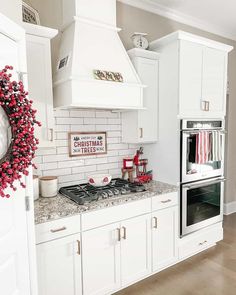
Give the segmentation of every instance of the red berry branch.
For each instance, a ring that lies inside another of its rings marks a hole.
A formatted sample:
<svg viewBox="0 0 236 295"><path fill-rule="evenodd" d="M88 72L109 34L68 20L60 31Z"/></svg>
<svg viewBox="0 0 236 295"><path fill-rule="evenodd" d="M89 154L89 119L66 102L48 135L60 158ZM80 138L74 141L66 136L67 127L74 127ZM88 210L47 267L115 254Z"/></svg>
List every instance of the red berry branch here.
<svg viewBox="0 0 236 295"><path fill-rule="evenodd" d="M2 70L0 72L0 106L3 108L7 115L11 126L12 138L7 154L0 162L0 196L9 198L11 196L3 191L8 187L12 188L15 192L16 188L14 183L17 179L24 189L25 185L22 180L22 174L27 176L29 173L27 169L30 165L36 168L32 162L32 161L35 156L35 152L37 148L38 140L34 135L34 125L42 126L35 118L36 110L32 109L32 101L27 98L28 94L24 89L23 83L10 80L12 76L7 70L13 70L13 66L7 66Z"/></svg>

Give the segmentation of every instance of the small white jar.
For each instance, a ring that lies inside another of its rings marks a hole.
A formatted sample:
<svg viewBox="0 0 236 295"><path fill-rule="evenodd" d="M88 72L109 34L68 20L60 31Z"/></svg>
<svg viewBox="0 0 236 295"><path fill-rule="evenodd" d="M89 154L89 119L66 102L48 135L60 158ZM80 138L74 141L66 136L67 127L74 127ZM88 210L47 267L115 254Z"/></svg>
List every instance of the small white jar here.
<svg viewBox="0 0 236 295"><path fill-rule="evenodd" d="M53 197L57 196L58 190L58 178L55 176L47 176L45 177L40 177L40 194L41 196L46 198L49 197Z"/></svg>

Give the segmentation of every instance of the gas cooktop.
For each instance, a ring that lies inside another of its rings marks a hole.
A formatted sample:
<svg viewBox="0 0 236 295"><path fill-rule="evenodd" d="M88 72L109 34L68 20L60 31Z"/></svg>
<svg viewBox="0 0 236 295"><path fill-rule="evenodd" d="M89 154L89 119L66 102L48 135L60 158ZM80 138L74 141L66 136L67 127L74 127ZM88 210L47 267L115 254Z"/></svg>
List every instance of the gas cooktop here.
<svg viewBox="0 0 236 295"><path fill-rule="evenodd" d="M111 180L110 184L102 187L94 187L87 183L83 184L64 187L60 188L59 192L66 197L72 200L80 205L84 205L85 203L89 203L93 201L110 198L116 196L124 195L134 193L146 191L146 189L144 185L136 183L130 183L129 181L117 178Z"/></svg>

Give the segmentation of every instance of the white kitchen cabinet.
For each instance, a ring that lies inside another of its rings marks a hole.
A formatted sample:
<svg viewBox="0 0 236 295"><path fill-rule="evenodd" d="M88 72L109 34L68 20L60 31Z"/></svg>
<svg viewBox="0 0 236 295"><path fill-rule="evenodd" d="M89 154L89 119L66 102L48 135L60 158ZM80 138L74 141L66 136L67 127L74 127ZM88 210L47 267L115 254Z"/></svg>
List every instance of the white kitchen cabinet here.
<svg viewBox="0 0 236 295"><path fill-rule="evenodd" d="M225 103L226 105L227 75L228 53L234 48L228 45L185 32L181 31L177 31L151 43L149 48L160 53L160 104L173 109L177 108L177 115L180 118L221 118L225 116L226 112ZM164 109L160 108L159 112L164 112L167 117L168 112Z"/></svg>
<svg viewBox="0 0 236 295"><path fill-rule="evenodd" d="M151 218L150 214L145 215L130 219L125 221L121 223L121 238L122 236L121 245L121 278L122 286L125 286L131 283L141 279L147 276L151 273L151 229L150 222Z"/></svg>
<svg viewBox="0 0 236 295"><path fill-rule="evenodd" d="M209 102L209 112L216 118L222 115L222 114L226 115L226 103L227 81L227 61L228 61L226 52L215 49L204 47L203 50L203 55L202 78L202 100Z"/></svg>
<svg viewBox="0 0 236 295"><path fill-rule="evenodd" d="M179 55L180 53L179 82L179 115L182 117L216 117L214 118L225 116L226 85L227 77L226 69L227 63L227 52L213 48L210 48L203 45L188 41L182 40L180 42L180 48Z"/></svg>
<svg viewBox="0 0 236 295"><path fill-rule="evenodd" d="M83 272L83 289L84 295L99 295L108 294L111 292L138 280L146 276L151 273L151 227L150 225L151 215L147 214L127 220L121 223L116 223L87 231L82 233L82 250L83 260L82 264Z"/></svg>
<svg viewBox="0 0 236 295"><path fill-rule="evenodd" d="M82 294L81 269L81 263L80 234L75 234L59 239L40 244L37 245L38 282L40 295L78 295Z"/></svg>
<svg viewBox="0 0 236 295"><path fill-rule="evenodd" d="M174 206L172 207L157 211L152 213L152 271L155 272L164 268L172 264L177 261L178 257L178 247L177 243L178 239L178 206Z"/></svg>
<svg viewBox="0 0 236 295"><path fill-rule="evenodd" d="M140 78L142 83L147 87L144 90L144 100L143 105L144 109L142 110L127 112L122 113L122 141L130 143L145 143L156 142L158 138L158 84L159 62L159 53L154 52L135 48L128 51L128 53Z"/></svg>
<svg viewBox="0 0 236 295"><path fill-rule="evenodd" d="M82 233L82 246L83 260L82 264L83 272L83 295L101 295L108 294L120 287L120 243L118 234L120 230L120 223L115 223L113 224L101 227L87 231Z"/></svg>
<svg viewBox="0 0 236 295"><path fill-rule="evenodd" d="M41 122L42 126L40 127L36 126L36 135L39 140L39 148L48 148L54 146L54 125L53 102L52 81L51 58L51 53L50 40L57 35L58 31L50 28L24 23L24 27L26 31L27 66L28 70L28 78L29 96L33 101L33 106L37 111L37 119Z"/></svg>

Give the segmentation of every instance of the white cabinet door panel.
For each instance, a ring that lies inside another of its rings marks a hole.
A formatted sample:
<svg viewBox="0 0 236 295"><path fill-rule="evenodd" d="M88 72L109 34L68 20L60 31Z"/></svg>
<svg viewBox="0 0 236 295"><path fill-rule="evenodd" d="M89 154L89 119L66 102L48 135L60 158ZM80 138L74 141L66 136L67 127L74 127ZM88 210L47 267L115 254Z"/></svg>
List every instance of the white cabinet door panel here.
<svg viewBox="0 0 236 295"><path fill-rule="evenodd" d="M151 217L150 214L141 216L122 222L121 227L122 234L121 253L121 276L122 286L129 284L138 280L148 275L151 271L151 227L150 223Z"/></svg>
<svg viewBox="0 0 236 295"><path fill-rule="evenodd" d="M37 245L38 280L39 288L39 295L82 295L81 270L81 264L80 241L80 234L79 234L66 237Z"/></svg>
<svg viewBox="0 0 236 295"><path fill-rule="evenodd" d="M118 240L118 229L121 224L117 223L84 232L82 238L83 272L83 295L102 295L111 293L116 289L120 287L120 243Z"/></svg>
<svg viewBox="0 0 236 295"><path fill-rule="evenodd" d="M137 70L139 74L141 80L143 84L148 86L144 90L144 107L147 110L142 110L138 111L138 126L139 142L153 142L157 141L158 133L158 60L149 60L141 57L137 63Z"/></svg>
<svg viewBox="0 0 236 295"><path fill-rule="evenodd" d="M157 271L177 261L177 250L178 228L178 207L174 206L169 208L154 212L153 215L152 246L153 264L153 271Z"/></svg>
<svg viewBox="0 0 236 295"><path fill-rule="evenodd" d="M202 58L203 46L192 42L186 41L180 41L179 73L179 115L182 117L190 117L201 116L202 112L201 110L202 84Z"/></svg>
<svg viewBox="0 0 236 295"><path fill-rule="evenodd" d="M227 53L226 52L206 47L203 51L203 64L202 95L202 100L209 101L209 111L208 113L212 116L216 115L216 117L221 114L225 114L226 87L226 75L227 77L226 68Z"/></svg>
<svg viewBox="0 0 236 295"><path fill-rule="evenodd" d="M27 59L28 73L29 95L33 102L33 106L37 111L37 120L41 121L42 127L35 126L36 129L35 133L39 140L39 147L54 147L53 138L54 119L53 108L52 79L51 66L50 39L42 37L30 35L27 35Z"/></svg>

